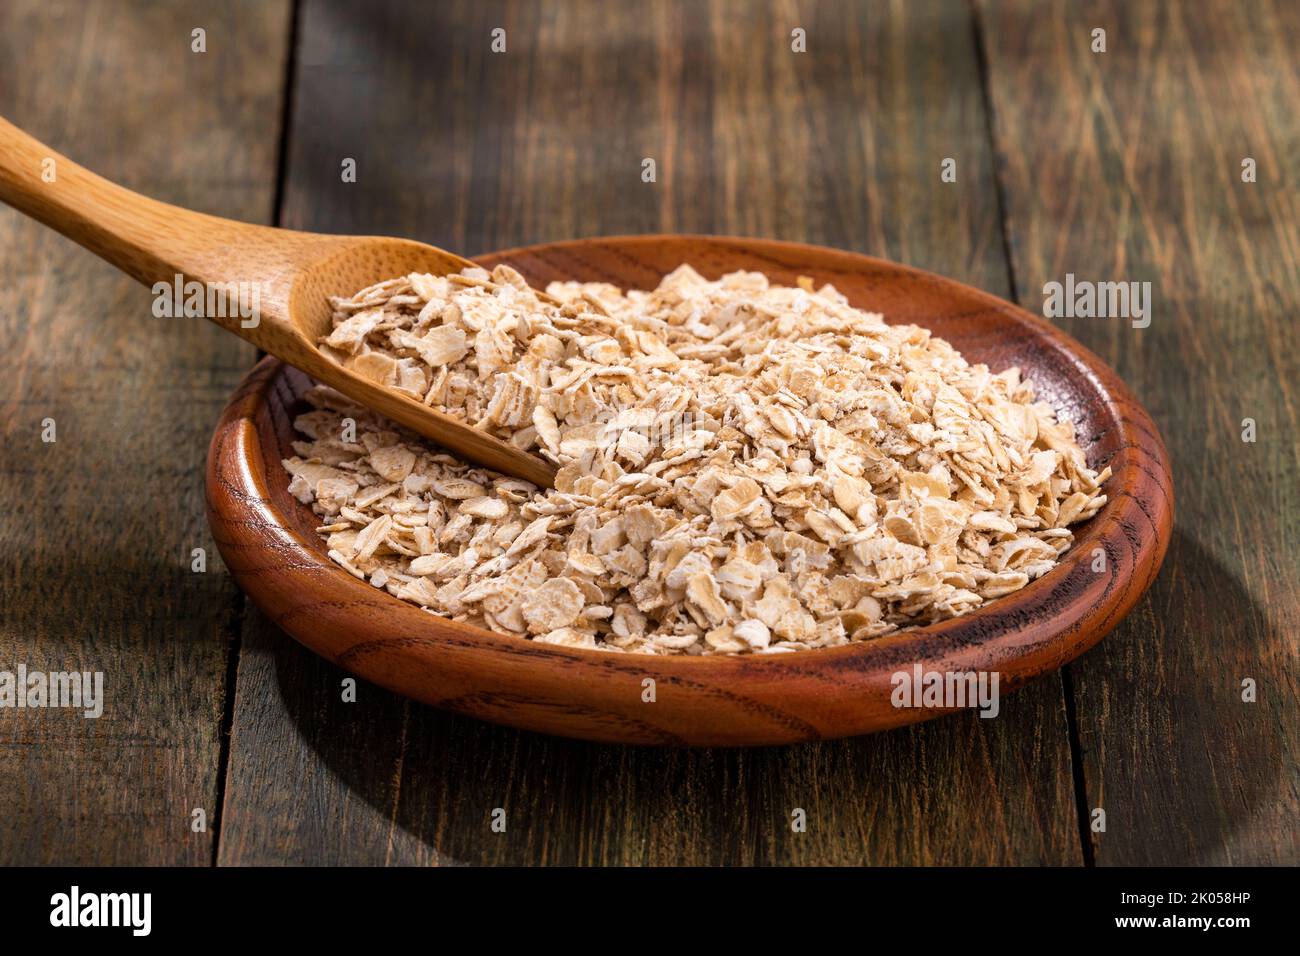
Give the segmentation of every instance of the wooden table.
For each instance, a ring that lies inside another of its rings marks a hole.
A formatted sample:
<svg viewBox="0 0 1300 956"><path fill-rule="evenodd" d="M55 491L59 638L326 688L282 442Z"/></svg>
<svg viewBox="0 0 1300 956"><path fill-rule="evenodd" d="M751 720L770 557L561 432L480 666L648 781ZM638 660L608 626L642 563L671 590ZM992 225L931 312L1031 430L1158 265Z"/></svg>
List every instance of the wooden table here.
<svg viewBox="0 0 1300 956"><path fill-rule="evenodd" d="M207 322L153 318L149 294L61 237L0 208L3 462L0 466L0 669L104 671L108 704L98 721L64 711L0 710L0 863L189 864L323 863L1268 864L1300 862L1296 636L1300 627L1296 320L1300 307L1299 6L1282 0L1143 3L940 2L383 2L259 0L213 3L7 1L0 9L0 113L99 172L162 199L229 216L316 230L407 235L468 253L567 237L656 231L746 234L813 242L880 255L956 277L1039 310L1049 280L1150 281L1155 307L1148 329L1118 318L1057 320L1119 370L1159 423L1174 460L1179 522L1161 578L1140 606L1094 652L1004 701L999 720L953 717L875 737L753 752L622 749L533 736L439 713L363 684L356 704L341 701L343 673L308 654L249 607L219 565L204 518L202 473L207 441L223 402L255 356ZM206 549L208 571L192 572L192 549ZM656 159L657 182L642 182L642 159ZM496 807L508 810L505 834L489 827ZM791 832L793 809L807 811L807 832ZM956 159L956 182L940 181L944 159ZM506 29L506 52L490 50L495 27ZM805 30L807 53L791 51L793 29ZM1106 53L1092 52L1094 28L1106 30ZM194 28L205 29L206 53L192 52ZM1241 181L1245 157L1256 161L1257 181ZM56 442L41 441L44 419L56 420Z"/></svg>

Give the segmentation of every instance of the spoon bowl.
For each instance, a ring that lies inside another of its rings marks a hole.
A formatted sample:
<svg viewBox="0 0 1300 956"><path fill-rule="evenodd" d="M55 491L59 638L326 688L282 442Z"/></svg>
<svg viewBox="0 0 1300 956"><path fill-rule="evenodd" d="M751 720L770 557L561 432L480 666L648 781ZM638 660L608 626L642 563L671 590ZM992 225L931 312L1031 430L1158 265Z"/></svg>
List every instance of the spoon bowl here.
<svg viewBox="0 0 1300 956"><path fill-rule="evenodd" d="M322 235L244 223L183 209L142 196L89 172L0 118L0 199L57 230L151 288L164 290L197 282L216 305L204 317L367 406L479 464L548 487L553 481L555 467L459 420L345 369L320 351L317 342L330 328L329 296L350 295L376 282L417 271L440 275L459 271L472 263L452 253L408 239Z"/></svg>
<svg viewBox="0 0 1300 956"><path fill-rule="evenodd" d="M273 304L290 326L292 337L274 343L277 347L263 349L367 406L456 452L461 457L548 488L554 480L555 466L391 389L370 381L338 365L322 353L316 343L331 329L330 296L348 296L381 281L415 272L443 275L474 265L470 261L420 242L386 237L339 237L268 229L283 244L300 245L300 255L288 278L288 288Z"/></svg>

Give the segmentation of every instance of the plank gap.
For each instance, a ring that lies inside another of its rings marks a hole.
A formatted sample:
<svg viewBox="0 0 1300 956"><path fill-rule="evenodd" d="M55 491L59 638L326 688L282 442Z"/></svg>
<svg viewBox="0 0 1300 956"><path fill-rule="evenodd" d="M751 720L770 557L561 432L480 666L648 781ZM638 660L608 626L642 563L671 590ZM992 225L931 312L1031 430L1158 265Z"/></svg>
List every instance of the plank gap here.
<svg viewBox="0 0 1300 956"><path fill-rule="evenodd" d="M286 183L288 175L289 152L291 141L292 114L296 85L301 12L301 0L291 0L287 46L280 114L280 124L275 186L271 221L274 226L281 227Z"/></svg>
<svg viewBox="0 0 1300 956"><path fill-rule="evenodd" d="M219 865L221 832L226 810L226 790L234 719L238 673L243 644L243 632L247 618L248 600L239 590L235 608L235 617L227 653L223 709L219 733L216 805L218 811L213 830L211 866ZM281 223L285 181L287 177L288 157L299 29L300 0L291 0L286 45L285 65L282 82L275 178L270 216L272 225L279 227ZM267 354L258 348L254 363L258 362Z"/></svg>
<svg viewBox="0 0 1300 956"><path fill-rule="evenodd" d="M1008 300L1021 304L1011 243L1004 180L996 134L989 65L979 5L975 0L968 0L979 80L995 195L996 211L1002 243L1003 257L1006 263ZM1074 689L1068 665L1062 668L1060 682L1065 710L1072 779L1074 790L1080 847L1085 867L1095 867L1094 849L1089 834L1087 791L1082 762Z"/></svg>
<svg viewBox="0 0 1300 956"><path fill-rule="evenodd" d="M989 157L995 194L995 205L1007 275L1008 300L1020 304L1014 259L1012 255L1009 224L1007 218L1008 205L1005 199L1003 177L995 131L992 95L990 90L989 69L980 14L976 0L968 0L971 18L975 53L989 152Z"/></svg>
<svg viewBox="0 0 1300 956"><path fill-rule="evenodd" d="M1087 791L1076 707L1076 699L1070 665L1066 664L1061 671L1061 676L1067 723L1080 843L1085 867L1095 867L1095 852L1090 833Z"/></svg>

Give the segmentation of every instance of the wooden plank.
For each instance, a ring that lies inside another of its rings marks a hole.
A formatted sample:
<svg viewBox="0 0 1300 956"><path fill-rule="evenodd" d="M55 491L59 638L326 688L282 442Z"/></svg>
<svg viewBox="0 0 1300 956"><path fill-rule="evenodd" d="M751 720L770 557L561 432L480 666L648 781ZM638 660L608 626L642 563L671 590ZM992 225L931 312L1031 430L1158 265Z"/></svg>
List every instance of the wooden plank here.
<svg viewBox="0 0 1300 956"><path fill-rule="evenodd" d="M241 598L221 570L203 518L203 470L207 441L220 409L252 357L251 350L205 321L154 319L148 292L80 248L0 206L0 263L8 306L0 315L4 352L0 382L0 512L0 669L102 671L106 704L99 720L66 710L0 710L0 864L211 864L228 644L235 634ZM0 113L108 178L166 200L241 218L266 220L271 211L287 27L285 2L52 4L38 0L13 0L0 7ZM190 550L207 548L209 572L190 573ZM191 53L191 29L207 30L207 54ZM200 806L208 814L208 832L191 831L191 811ZM42 420L55 419L56 442L42 442Z"/></svg>
<svg viewBox="0 0 1300 956"><path fill-rule="evenodd" d="M823 243L902 259L1005 294L1007 281L969 9L948 3L794 5L786 3L445 3L432 10L396 2L366 6L308 0L304 7L284 219L296 227L410 235L466 253L566 237L656 230L745 233ZM364 687L356 705L339 701L340 672L311 657L256 615L245 630L220 862L727 863L880 863L1079 862L1080 854L1060 680L1044 680L1005 701L1000 719L957 718L867 739L761 751L668 751L604 747L532 736L440 714ZM489 53L489 31L507 29L507 53ZM958 183L940 184L940 162L958 159ZM358 183L339 182L343 158L357 159ZM789 33L805 28L809 53L792 53ZM507 809L506 834L488 828L495 807ZM656 159L657 183L641 182L642 158ZM808 832L790 832L795 808L808 811Z"/></svg>
<svg viewBox="0 0 1300 956"><path fill-rule="evenodd" d="M1124 319L1061 319L1059 323L1113 364L1153 414L1171 451L1177 500L1176 535L1160 579L1146 599L1102 646L1073 667L1088 805L1105 809L1107 828L1093 837L1098 864L1271 864L1300 862L1296 633L1300 625L1300 531L1295 386L1300 373L1294 342L1295 317L1300 308L1300 173L1294 165L1300 10L1294 3L1053 3L989 0L980 4L1018 296L1033 309L1042 302L1042 285L1072 272L1082 281L1150 281L1153 299L1151 325L1137 330ZM1258 683L1258 704L1241 702L1244 678ZM1258 182L1241 181L1244 157L1257 160ZM1106 29L1107 52L1091 52L1092 29ZM1244 418L1258 423L1258 441L1242 442Z"/></svg>

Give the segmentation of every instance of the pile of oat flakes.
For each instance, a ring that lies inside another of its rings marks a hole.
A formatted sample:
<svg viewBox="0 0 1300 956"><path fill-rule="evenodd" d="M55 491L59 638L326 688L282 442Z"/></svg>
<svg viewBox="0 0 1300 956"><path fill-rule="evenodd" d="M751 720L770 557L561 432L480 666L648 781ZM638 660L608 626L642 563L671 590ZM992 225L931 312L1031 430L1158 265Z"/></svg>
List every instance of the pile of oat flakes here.
<svg viewBox="0 0 1300 956"><path fill-rule="evenodd" d="M322 347L343 365L547 458L560 466L553 491L462 463L326 388L308 393L315 410L298 417L290 490L321 517L331 559L372 584L434 612L501 632L559 645L649 653L695 654L787 651L858 641L961 614L1017 589L1049 570L1073 539L1067 526L1091 517L1107 500L1099 489L1110 473L1089 470L1068 421L1060 421L1013 368L995 375L919 327L886 325L880 315L856 310L831 286L776 287L759 274L738 272L710 282L684 264L650 293L598 284L551 284L547 303L506 266L445 277L411 274L334 301L334 326ZM355 441L344 441L346 418L355 419Z"/></svg>

